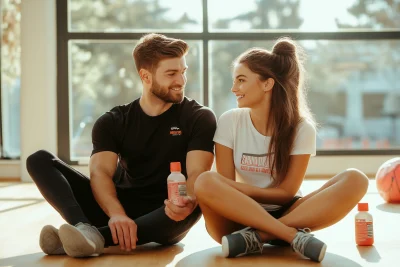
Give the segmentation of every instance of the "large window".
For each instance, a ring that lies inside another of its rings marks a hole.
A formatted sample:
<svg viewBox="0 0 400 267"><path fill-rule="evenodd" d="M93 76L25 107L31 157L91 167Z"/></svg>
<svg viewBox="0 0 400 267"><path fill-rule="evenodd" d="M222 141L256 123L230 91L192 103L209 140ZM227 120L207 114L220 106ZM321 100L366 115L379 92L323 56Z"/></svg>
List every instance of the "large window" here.
<svg viewBox="0 0 400 267"><path fill-rule="evenodd" d="M386 149L400 146L400 40L300 40L299 44L303 47L308 55L308 60L305 66L308 76L307 87L309 88L308 97L311 109L321 127L318 130L317 146L319 150L356 149ZM218 115L227 110L236 107L236 99L229 89L232 79L228 69L220 67L227 66L246 47L270 47L274 44L269 41L210 41L211 106Z"/></svg>
<svg viewBox="0 0 400 267"><path fill-rule="evenodd" d="M58 92L59 156L68 162L87 158L91 151L91 129L95 120L103 113L114 106L128 103L141 95L141 84L136 72L131 53L136 41L145 33L157 32L188 41L191 49L187 58L189 69L186 95L212 108L218 117L228 109L236 107L236 100L230 91L232 82L230 65L233 59L247 48L258 46L270 49L275 39L281 36L291 36L303 46L308 56L306 63L308 96L309 103L319 125L317 141L319 154L388 154L399 153L400 141L400 0L349 0L332 1L326 0L251 0L247 1L201 0L191 0L189 6L185 0L71 0L57 2L58 52Z"/></svg>
<svg viewBox="0 0 400 267"><path fill-rule="evenodd" d="M20 27L21 11L20 7L21 3L19 0L0 0L1 18L2 16L1 27L1 69L0 114L0 158L4 159L15 158L19 158L20 154Z"/></svg>

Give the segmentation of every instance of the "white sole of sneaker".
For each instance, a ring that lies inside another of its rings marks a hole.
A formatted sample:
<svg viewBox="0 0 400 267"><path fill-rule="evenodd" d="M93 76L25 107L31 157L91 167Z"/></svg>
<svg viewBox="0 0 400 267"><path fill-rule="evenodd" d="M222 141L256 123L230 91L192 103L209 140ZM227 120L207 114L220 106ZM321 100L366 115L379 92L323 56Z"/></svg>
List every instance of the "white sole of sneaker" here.
<svg viewBox="0 0 400 267"><path fill-rule="evenodd" d="M324 257L326 252L327 246L328 245L324 244L321 250L318 260L318 262L321 262L322 261Z"/></svg>
<svg viewBox="0 0 400 267"><path fill-rule="evenodd" d="M40 233L39 242L40 248L41 246L42 251L48 255L55 255L66 254L64 253L63 253L61 241L59 237L57 228L51 225L47 225L42 228L42 229Z"/></svg>
<svg viewBox="0 0 400 267"><path fill-rule="evenodd" d="M96 247L94 243L90 240L85 237L80 231L73 226L68 224L65 224L60 227L59 231L59 235L65 251L69 256L74 257L83 257L94 256L95 251Z"/></svg>
<svg viewBox="0 0 400 267"><path fill-rule="evenodd" d="M226 237L224 236L223 235L221 244L222 246L222 250L223 256L227 258L229 255L229 243Z"/></svg>

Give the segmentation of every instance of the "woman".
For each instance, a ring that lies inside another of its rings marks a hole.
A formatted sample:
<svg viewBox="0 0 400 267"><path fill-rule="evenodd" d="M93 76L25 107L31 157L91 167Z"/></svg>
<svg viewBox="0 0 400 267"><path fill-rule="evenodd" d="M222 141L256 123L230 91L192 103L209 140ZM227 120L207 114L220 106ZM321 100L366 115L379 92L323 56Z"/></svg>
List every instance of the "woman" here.
<svg viewBox="0 0 400 267"><path fill-rule="evenodd" d="M316 135L315 124L307 106L302 85L303 68L300 58L300 49L292 40L285 38L277 41L271 52L263 49L253 48L245 52L233 62L233 86L231 90L237 97L238 108L226 112L220 117L214 139L216 146L216 164L217 172L206 172L199 176L195 184L195 193L205 219L207 231L213 239L222 244L222 249L225 257L235 257L257 252L262 253L263 243L291 245L294 251L315 261L321 261L325 255L326 244L314 237L310 232L330 226L345 217L367 192L369 179L361 172L355 169L349 169L333 177L319 189L302 198L299 190L307 169L310 157L316 153Z"/></svg>

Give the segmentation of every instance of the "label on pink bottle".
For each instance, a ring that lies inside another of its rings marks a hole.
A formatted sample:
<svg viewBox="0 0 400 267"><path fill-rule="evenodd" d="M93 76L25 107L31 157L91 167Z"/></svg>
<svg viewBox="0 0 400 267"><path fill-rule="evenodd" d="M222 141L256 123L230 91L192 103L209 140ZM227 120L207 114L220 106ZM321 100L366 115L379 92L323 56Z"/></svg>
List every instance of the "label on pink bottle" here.
<svg viewBox="0 0 400 267"><path fill-rule="evenodd" d="M174 204L180 206L184 206L183 197L185 197L187 195L186 190L186 182L169 182L167 183L168 187L168 199Z"/></svg>

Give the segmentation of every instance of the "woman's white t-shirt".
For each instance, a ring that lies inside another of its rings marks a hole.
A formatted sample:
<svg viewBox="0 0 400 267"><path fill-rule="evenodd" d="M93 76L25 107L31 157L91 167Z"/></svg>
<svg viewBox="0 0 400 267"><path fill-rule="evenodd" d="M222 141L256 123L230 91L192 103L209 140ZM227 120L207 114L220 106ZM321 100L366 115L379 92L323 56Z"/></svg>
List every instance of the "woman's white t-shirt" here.
<svg viewBox="0 0 400 267"><path fill-rule="evenodd" d="M216 132L214 136L214 142L223 145L232 149L234 154L234 162L236 173L236 181L248 184L262 188L266 188L272 185L273 180L271 176L271 171L269 167L269 158L267 154L270 141L270 136L264 136L256 130L251 120L250 113L250 109L244 108L237 108L226 112L219 118ZM313 156L316 154L316 130L312 123L307 120L303 120L299 125L292 150L290 155L303 154L309 154ZM271 211L280 208L280 205L260 204L266 209ZM300 190L296 195L301 195Z"/></svg>

